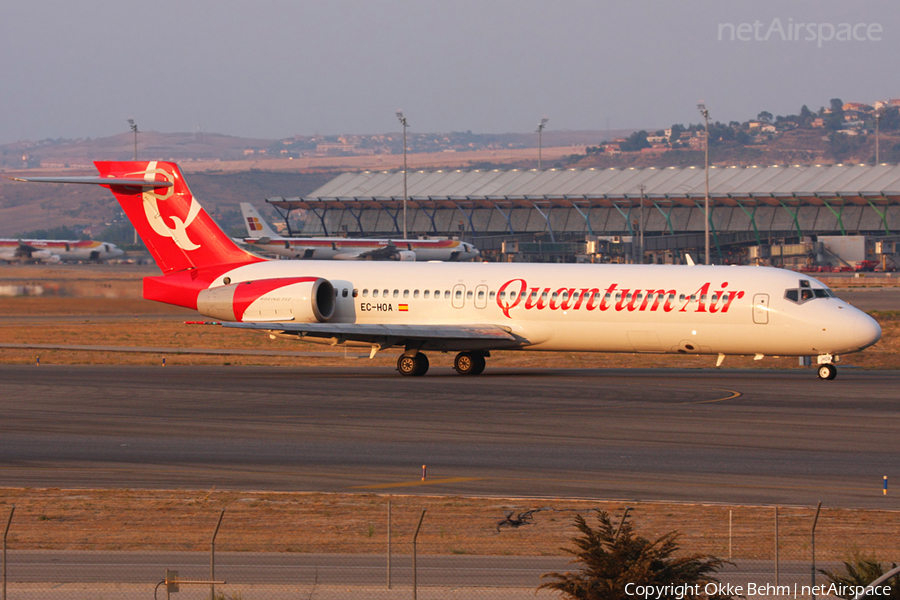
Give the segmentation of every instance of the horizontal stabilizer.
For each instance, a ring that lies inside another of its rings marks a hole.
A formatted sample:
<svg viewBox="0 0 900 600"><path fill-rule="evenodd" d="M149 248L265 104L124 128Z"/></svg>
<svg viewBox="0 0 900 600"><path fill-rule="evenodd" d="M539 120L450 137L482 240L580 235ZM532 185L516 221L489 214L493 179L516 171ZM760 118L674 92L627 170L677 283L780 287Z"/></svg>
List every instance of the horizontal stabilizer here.
<svg viewBox="0 0 900 600"><path fill-rule="evenodd" d="M112 185L134 187L151 187L155 188L166 187L171 187L175 184L169 181L148 181L144 179L116 178L86 177L31 177L27 178L13 177L6 177L9 179L22 182L47 183L65 183L84 184L103 185L105 186Z"/></svg>

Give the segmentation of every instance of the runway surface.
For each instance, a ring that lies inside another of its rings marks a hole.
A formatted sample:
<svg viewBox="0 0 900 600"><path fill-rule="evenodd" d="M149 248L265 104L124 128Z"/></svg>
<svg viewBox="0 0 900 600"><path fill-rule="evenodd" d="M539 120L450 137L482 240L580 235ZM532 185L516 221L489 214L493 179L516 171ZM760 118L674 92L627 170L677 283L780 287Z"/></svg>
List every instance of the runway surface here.
<svg viewBox="0 0 900 600"><path fill-rule="evenodd" d="M821 499L830 505L896 507L881 491L882 476L894 474L900 458L897 397L900 374L842 370L838 380L823 383L809 371L547 370L532 371L492 370L474 379L438 373L410 381L389 369L350 369L0 366L0 472L6 485L79 487L222 488L492 495L523 495L812 504ZM419 476L422 464L428 465L428 478L423 486Z"/></svg>
<svg viewBox="0 0 900 600"><path fill-rule="evenodd" d="M129 367L119 366L0 366L0 475L5 486L250 489L559 497L795 504L811 505L820 500L831 506L898 508L895 496L882 494L883 475L896 476L900 462L900 372L868 372L844 368L834 382L819 381L813 371L576 369L568 370L488 370L481 377L466 378L435 368L425 378L401 378L390 368ZM421 465L428 465L428 479L421 482Z"/></svg>

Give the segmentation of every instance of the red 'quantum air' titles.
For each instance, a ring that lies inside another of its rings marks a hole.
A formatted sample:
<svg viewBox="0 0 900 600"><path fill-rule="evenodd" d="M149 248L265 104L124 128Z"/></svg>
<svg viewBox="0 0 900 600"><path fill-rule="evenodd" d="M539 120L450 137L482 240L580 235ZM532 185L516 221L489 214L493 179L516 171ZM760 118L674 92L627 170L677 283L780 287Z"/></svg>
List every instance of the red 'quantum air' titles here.
<svg viewBox="0 0 900 600"><path fill-rule="evenodd" d="M707 282L692 294L684 295L673 289L655 288L641 289L619 288L617 283L610 284L603 292L598 288L572 288L562 287L552 291L551 287L530 287L524 279L512 279L502 285L496 297L497 304L507 318L512 318L508 312L521 304L525 310L573 310L600 311L655 312L659 310L670 312L727 313L732 303L746 294L742 291L726 290L729 282L724 282L719 286L723 289L710 291L711 283ZM697 305L690 310L692 303Z"/></svg>

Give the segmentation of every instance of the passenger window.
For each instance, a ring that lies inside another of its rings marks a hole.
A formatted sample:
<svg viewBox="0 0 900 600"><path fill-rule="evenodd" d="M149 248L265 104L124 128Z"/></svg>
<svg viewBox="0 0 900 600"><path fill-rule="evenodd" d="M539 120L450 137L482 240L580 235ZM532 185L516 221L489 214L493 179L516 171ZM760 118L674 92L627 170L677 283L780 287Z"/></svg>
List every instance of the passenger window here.
<svg viewBox="0 0 900 600"><path fill-rule="evenodd" d="M491 291L489 295L489 299L492 300L494 300L497 292Z"/></svg>
<svg viewBox="0 0 900 600"><path fill-rule="evenodd" d="M413 293L413 298L418 298L419 296L419 291L417 288Z"/></svg>
<svg viewBox="0 0 900 600"><path fill-rule="evenodd" d="M444 299L449 299L450 297L450 292L449 290L445 290L444 293Z"/></svg>
<svg viewBox="0 0 900 600"><path fill-rule="evenodd" d="M553 292L552 296L551 296L554 301L558 299L559 295L558 292Z"/></svg>
<svg viewBox="0 0 900 600"><path fill-rule="evenodd" d="M485 295L483 290L482 290L478 292L478 299L484 299Z"/></svg>
<svg viewBox="0 0 900 600"><path fill-rule="evenodd" d="M404 298L408 298L409 296L409 290L404 290L403 292L403 296Z"/></svg>
<svg viewBox="0 0 900 600"><path fill-rule="evenodd" d="M383 298L387 298L389 295L389 290L385 289L384 291L383 289L382 296Z"/></svg>
<svg viewBox="0 0 900 600"><path fill-rule="evenodd" d="M430 290L424 290L423 294L423 298L425 299L429 299L430 297Z"/></svg>
<svg viewBox="0 0 900 600"><path fill-rule="evenodd" d="M348 290L349 289L344 288L343 290L342 288L342 297L347 298L349 293Z"/></svg>
<svg viewBox="0 0 900 600"><path fill-rule="evenodd" d="M363 297L368 297L368 289L363 289L362 294Z"/></svg>
<svg viewBox="0 0 900 600"><path fill-rule="evenodd" d="M359 293L359 290L355 288L354 288L352 292L352 296L355 298L358 297Z"/></svg>
<svg viewBox="0 0 900 600"><path fill-rule="evenodd" d="M472 299L473 297L473 293L472 291L468 291L467 293L467 297L468 299Z"/></svg>
<svg viewBox="0 0 900 600"><path fill-rule="evenodd" d="M375 289L372 292L372 297L375 298L379 297L379 290Z"/></svg>
<svg viewBox="0 0 900 600"><path fill-rule="evenodd" d="M461 299L462 297L462 292L461 290L457 290L455 293L455 294L456 299Z"/></svg>
<svg viewBox="0 0 900 600"><path fill-rule="evenodd" d="M398 298L399 296L399 290L396 290L396 288L393 292L393 296L394 298Z"/></svg>

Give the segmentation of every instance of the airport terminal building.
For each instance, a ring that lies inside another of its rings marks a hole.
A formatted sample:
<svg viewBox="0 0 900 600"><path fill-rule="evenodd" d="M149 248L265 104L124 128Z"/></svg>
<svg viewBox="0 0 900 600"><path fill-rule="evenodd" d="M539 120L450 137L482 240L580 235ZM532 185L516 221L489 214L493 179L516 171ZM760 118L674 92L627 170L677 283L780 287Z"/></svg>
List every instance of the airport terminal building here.
<svg viewBox="0 0 900 600"><path fill-rule="evenodd" d="M707 174L703 167L513 170L454 170L403 172L363 172L342 174L305 197L266 199L281 214L291 235L344 235L358 237L402 237L405 196L409 237L452 236L474 242L489 258L501 260L683 263L685 252L702 261ZM894 248L900 237L900 165L866 165L835 165L710 167L708 177L711 260L715 263L742 263L800 267L823 263L839 266L853 259L892 264ZM833 238L843 242L831 248Z"/></svg>

